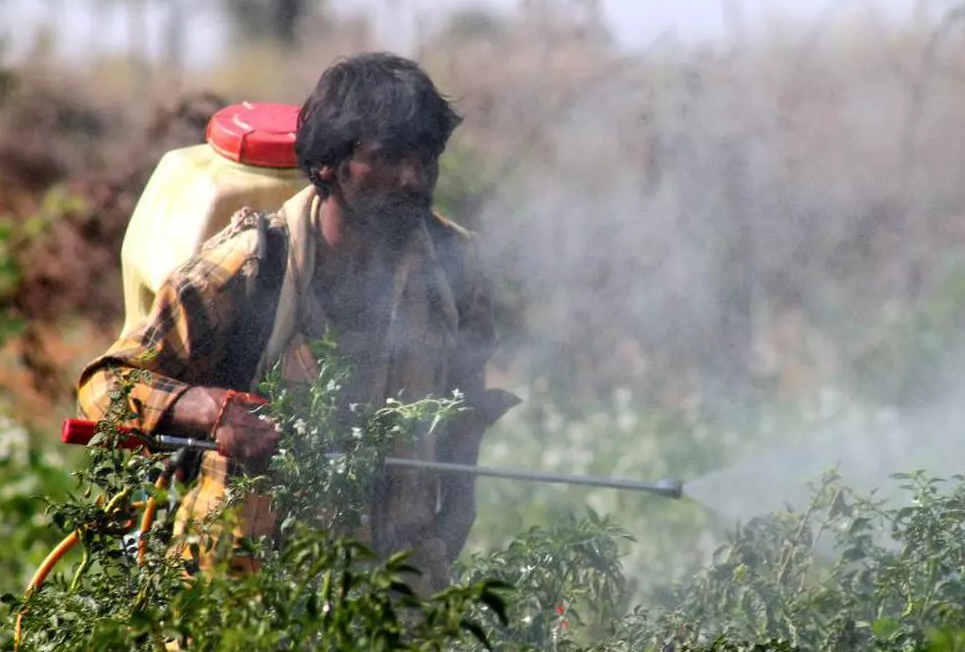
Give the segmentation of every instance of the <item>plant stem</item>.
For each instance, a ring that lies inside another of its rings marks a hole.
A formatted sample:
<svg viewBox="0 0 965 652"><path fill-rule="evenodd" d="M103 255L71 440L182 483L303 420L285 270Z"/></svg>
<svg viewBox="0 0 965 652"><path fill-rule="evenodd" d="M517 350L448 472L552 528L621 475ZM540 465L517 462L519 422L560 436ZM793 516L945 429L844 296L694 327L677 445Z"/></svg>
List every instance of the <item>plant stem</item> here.
<svg viewBox="0 0 965 652"><path fill-rule="evenodd" d="M783 584L785 578L793 555L793 550L802 536L812 514L816 511L818 499L816 496L810 503L808 509L802 517L800 524L793 538L788 542L789 546L785 548L785 552L782 556L782 563L777 578L777 585ZM835 497L840 493L840 489L835 495Z"/></svg>
<svg viewBox="0 0 965 652"><path fill-rule="evenodd" d="M83 554L81 562L75 573L69 588L68 592L73 593L78 587L82 576L86 571L90 565L91 561L90 552L88 547L84 544Z"/></svg>

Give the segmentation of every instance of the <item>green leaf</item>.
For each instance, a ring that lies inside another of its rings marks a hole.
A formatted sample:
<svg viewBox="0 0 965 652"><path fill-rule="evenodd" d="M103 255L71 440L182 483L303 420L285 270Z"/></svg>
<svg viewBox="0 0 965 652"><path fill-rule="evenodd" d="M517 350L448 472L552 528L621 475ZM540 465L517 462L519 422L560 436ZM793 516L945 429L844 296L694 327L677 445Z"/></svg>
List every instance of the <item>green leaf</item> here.
<svg viewBox="0 0 965 652"><path fill-rule="evenodd" d="M483 645L486 650L492 650L493 648L485 631L477 623L464 619L460 621L460 626L468 631Z"/></svg>

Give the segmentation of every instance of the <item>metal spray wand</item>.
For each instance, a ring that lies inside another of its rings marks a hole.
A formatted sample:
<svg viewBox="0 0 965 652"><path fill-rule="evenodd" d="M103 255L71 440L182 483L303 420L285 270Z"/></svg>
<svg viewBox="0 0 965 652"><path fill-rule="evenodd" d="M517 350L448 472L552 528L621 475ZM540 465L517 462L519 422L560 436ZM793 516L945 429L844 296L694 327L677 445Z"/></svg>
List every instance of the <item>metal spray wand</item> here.
<svg viewBox="0 0 965 652"><path fill-rule="evenodd" d="M666 497L678 499L683 497L683 483L676 479L665 479L657 481L642 481L627 479L551 473L519 469L486 467L453 463L391 457L387 457L384 461L387 466L419 468L449 473L462 473L479 476L512 479L531 482L591 486L651 493ZM151 438L151 442L163 449L176 450L186 449L207 451L217 449L217 444L211 441L160 434ZM62 442L87 445L94 433L96 426L94 422L77 419L65 419L62 432ZM334 460L344 455L343 453L330 453L326 456Z"/></svg>

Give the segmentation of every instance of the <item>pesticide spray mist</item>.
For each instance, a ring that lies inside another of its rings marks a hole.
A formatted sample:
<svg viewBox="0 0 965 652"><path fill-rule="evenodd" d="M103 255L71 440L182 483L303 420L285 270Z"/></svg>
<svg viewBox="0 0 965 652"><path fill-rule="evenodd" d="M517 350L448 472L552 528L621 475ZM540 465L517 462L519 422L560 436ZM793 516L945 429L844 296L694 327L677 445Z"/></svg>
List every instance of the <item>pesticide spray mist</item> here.
<svg viewBox="0 0 965 652"><path fill-rule="evenodd" d="M731 525L771 513L785 511L804 512L813 497L813 489L824 473L833 470L842 485L891 509L909 505L915 498L909 490L909 480L895 475L920 472L930 479L938 479L937 490L944 490L965 476L965 439L960 435L965 427L965 384L960 371L965 370L965 354L955 333L943 346L940 357L914 360L912 378L918 378L913 389L907 379L897 379L904 389L897 394L905 399L887 405L864 400L852 393L826 394L829 398L817 425L770 438L766 449L740 452L738 462L688 481L683 492ZM919 342L934 334L924 328L913 335ZM889 545L886 532L879 532L881 545Z"/></svg>
<svg viewBox="0 0 965 652"><path fill-rule="evenodd" d="M456 96L489 98L487 111L467 104L468 129L479 128L484 115L489 145L515 139L517 163L488 196L478 224L513 327L504 329L503 349L513 373L529 388L525 410L547 413L526 424L509 422L485 441L480 463L644 479L683 477L685 495L730 522L806 503L810 482L835 465L851 487L899 495L890 473L923 468L938 475L955 472L961 451L956 400L950 396L914 413L870 405L871 419L827 423L796 441L778 430L769 437L764 455L753 423L736 435L756 442L730 447L739 463L706 459L718 433L690 437L690 455L664 454L670 446L646 411L657 402L683 413L726 403L761 377L778 378L802 394L830 382L849 364L848 356L875 341L889 309L913 310L904 293L912 277L924 287L945 271L929 262L946 256L965 197L960 181L965 169L955 150L965 147L965 122L949 85L936 79L925 110L910 114L906 89L878 45L882 39L843 19L848 40L837 42L833 24L820 35L785 31L731 46L686 49L667 39L633 60L565 39L530 59L519 46L503 42L506 66L477 66L469 76L478 87L453 88ZM543 493L482 482L479 537L501 526ZM629 388L637 407L624 430L616 414L596 427L597 412L620 388ZM637 503L617 497L606 503L620 522L643 521ZM648 522L638 522L633 534L649 541L663 535ZM786 381L784 370L804 368L804 379ZM562 494L558 495L593 503L596 494ZM716 464L727 468L697 477Z"/></svg>
<svg viewBox="0 0 965 652"><path fill-rule="evenodd" d="M844 484L864 495L872 494L892 508L910 499L892 474L925 471L931 476L947 479L963 473L962 461L965 457L965 437L957 436L965 425L965 393L959 390L942 401L908 411L881 410L871 422L858 427L844 423L826 427L810 434L799 444L776 446L762 454L751 455L737 463L685 483L683 493L731 521L745 522L753 517L787 509L802 512L811 498L809 484L819 480L822 473L834 467Z"/></svg>

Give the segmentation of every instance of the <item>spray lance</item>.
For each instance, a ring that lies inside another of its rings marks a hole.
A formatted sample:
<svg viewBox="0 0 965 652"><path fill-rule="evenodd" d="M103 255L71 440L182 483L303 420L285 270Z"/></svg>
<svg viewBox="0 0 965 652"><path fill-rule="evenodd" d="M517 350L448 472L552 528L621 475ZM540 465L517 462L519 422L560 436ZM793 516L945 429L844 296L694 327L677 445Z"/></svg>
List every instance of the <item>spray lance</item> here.
<svg viewBox="0 0 965 652"><path fill-rule="evenodd" d="M641 481L637 480L551 473L519 469L486 467L453 463L403 458L387 457L383 462L388 466L412 467L447 473L462 473L485 477L491 477L533 482L590 486L645 492L676 499L683 497L682 482L676 479L666 479L655 481ZM148 449L175 451L182 450L217 451L217 444L211 441L160 434L145 438L133 435L123 429L121 433L129 436L118 444L125 448L136 448L145 445ZM62 430L62 443L87 445L96 432L96 422L80 419L64 419ZM333 460L341 457L343 453L331 453L326 456Z"/></svg>

